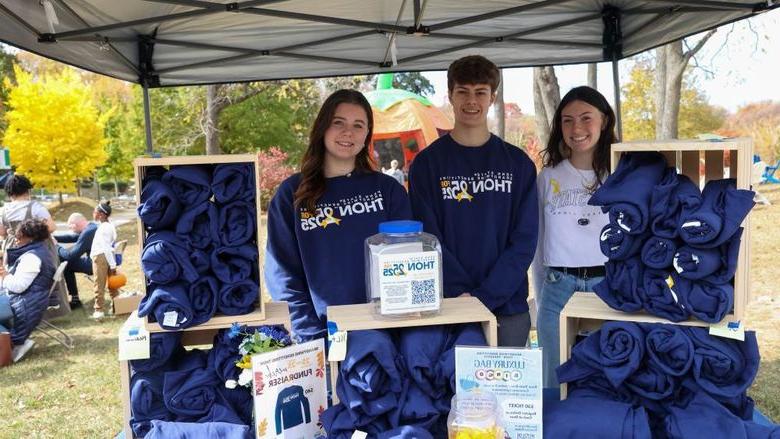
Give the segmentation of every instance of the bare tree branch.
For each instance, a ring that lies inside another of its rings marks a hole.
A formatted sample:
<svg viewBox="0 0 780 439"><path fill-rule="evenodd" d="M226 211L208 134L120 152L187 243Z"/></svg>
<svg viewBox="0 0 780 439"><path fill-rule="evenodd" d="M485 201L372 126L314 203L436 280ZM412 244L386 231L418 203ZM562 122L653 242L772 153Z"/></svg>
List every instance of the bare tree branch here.
<svg viewBox="0 0 780 439"><path fill-rule="evenodd" d="M715 74L714 70L703 65L699 63L698 59L695 56L691 58L693 62L693 68L697 68L703 71L708 79L714 78Z"/></svg>
<svg viewBox="0 0 780 439"><path fill-rule="evenodd" d="M711 59L715 59L725 47L727 47L730 38L735 30L735 24L732 24L727 32L723 42L715 53L712 55Z"/></svg>
<svg viewBox="0 0 780 439"><path fill-rule="evenodd" d="M683 57L683 61L687 64L691 57L697 53L712 36L716 33L717 29L712 29L706 33L704 37L701 38L693 48L684 53Z"/></svg>

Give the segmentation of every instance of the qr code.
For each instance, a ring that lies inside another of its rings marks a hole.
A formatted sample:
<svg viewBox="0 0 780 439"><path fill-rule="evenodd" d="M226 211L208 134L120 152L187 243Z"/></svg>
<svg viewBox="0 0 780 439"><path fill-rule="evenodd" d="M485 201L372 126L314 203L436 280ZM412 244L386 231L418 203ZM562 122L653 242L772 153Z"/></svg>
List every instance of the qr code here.
<svg viewBox="0 0 780 439"><path fill-rule="evenodd" d="M411 280L412 294L412 304L432 304L436 302L436 295L435 284L433 278L428 280L419 281Z"/></svg>

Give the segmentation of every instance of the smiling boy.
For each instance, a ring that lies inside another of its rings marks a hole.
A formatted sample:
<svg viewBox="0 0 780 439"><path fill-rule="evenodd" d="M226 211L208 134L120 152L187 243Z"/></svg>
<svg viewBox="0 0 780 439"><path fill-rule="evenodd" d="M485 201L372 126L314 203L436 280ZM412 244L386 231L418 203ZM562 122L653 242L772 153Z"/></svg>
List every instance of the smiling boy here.
<svg viewBox="0 0 780 439"><path fill-rule="evenodd" d="M416 156L409 172L411 202L414 216L423 222L425 231L436 235L443 247L444 292L446 298L469 294L481 300L498 318L498 341L500 346L525 346L530 327L527 299L528 293L527 270L533 258L537 240L538 214L535 166L523 151L489 132L487 124L487 114L494 101L500 75L496 65L482 56L467 56L452 63L448 70L448 94L455 118L454 129L434 142Z"/></svg>

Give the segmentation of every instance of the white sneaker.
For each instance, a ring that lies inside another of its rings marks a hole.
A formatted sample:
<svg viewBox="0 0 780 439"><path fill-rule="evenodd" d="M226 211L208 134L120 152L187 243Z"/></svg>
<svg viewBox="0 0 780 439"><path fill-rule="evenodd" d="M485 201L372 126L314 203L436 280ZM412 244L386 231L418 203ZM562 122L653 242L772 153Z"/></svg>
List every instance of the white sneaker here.
<svg viewBox="0 0 780 439"><path fill-rule="evenodd" d="M102 311L97 311L97 310L92 314L91 318L97 320L102 319L105 317L105 313Z"/></svg>
<svg viewBox="0 0 780 439"><path fill-rule="evenodd" d="M12 350L13 362L15 363L21 360L24 355L34 346L35 342L28 338L23 344L19 346L15 346Z"/></svg>

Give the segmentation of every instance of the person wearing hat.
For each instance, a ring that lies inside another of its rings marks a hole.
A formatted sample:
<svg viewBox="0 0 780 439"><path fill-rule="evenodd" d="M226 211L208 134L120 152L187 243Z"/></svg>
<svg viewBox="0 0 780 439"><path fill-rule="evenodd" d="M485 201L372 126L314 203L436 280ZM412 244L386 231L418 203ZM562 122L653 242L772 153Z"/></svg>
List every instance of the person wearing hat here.
<svg viewBox="0 0 780 439"><path fill-rule="evenodd" d="M92 262L93 271L95 278L95 298L93 319L101 319L105 316L104 307L104 298L108 280L108 276L116 273L116 259L114 253L113 244L116 239L116 231L115 227L109 220L112 210L109 201L103 201L98 204L93 212L93 218L98 225L92 244L90 255ZM113 299L117 292L113 290L109 290L109 293Z"/></svg>
<svg viewBox="0 0 780 439"><path fill-rule="evenodd" d="M50 233L57 228L47 208L32 198L33 183L25 176L20 174L13 174L5 179L4 190L11 201L6 201L0 213L0 237L2 238L4 251L17 246L15 239L16 230L23 221L32 218L39 218L44 220ZM56 254L52 241L46 245L52 249L52 253Z"/></svg>

